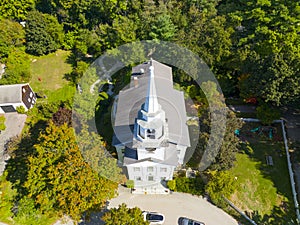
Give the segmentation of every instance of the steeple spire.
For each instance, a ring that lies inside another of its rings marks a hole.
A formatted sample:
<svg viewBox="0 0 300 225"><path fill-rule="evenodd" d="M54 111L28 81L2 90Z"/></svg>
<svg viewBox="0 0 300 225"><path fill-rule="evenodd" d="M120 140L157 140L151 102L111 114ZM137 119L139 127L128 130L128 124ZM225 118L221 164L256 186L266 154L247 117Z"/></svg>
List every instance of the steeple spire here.
<svg viewBox="0 0 300 225"><path fill-rule="evenodd" d="M154 75L154 68L152 65L152 60L151 62L151 66L149 67L150 73L150 80L147 93L146 99L144 107L144 111L145 111L148 113L154 113L158 111L159 110L159 106L157 97L155 84Z"/></svg>

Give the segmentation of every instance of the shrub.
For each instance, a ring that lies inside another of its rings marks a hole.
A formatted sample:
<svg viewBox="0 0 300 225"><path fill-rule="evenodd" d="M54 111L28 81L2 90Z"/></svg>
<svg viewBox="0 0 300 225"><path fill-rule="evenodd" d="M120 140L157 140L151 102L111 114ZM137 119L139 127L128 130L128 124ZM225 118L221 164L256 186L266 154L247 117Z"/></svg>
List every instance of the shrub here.
<svg viewBox="0 0 300 225"><path fill-rule="evenodd" d="M188 193L196 195L202 195L204 192L204 184L200 177L192 178L180 177L182 178L176 178L176 191L181 192Z"/></svg>
<svg viewBox="0 0 300 225"><path fill-rule="evenodd" d="M235 190L235 186L234 177L227 171L220 171L222 172L214 171L209 171L208 173L210 177L209 181L205 188L206 191L209 195L212 201L217 205L222 207L224 203L223 198L224 197L228 198L234 191Z"/></svg>
<svg viewBox="0 0 300 225"><path fill-rule="evenodd" d="M0 133L1 131L1 130L5 130L6 129L5 122L5 117L4 116L0 116Z"/></svg>
<svg viewBox="0 0 300 225"><path fill-rule="evenodd" d="M168 181L168 185L169 189L179 192L188 193L195 195L202 195L204 192L204 183L200 177L193 178L181 177L177 177L173 180Z"/></svg>
<svg viewBox="0 0 300 225"><path fill-rule="evenodd" d="M25 114L26 112L25 108L22 106L18 106L17 108L16 106L16 111L20 114Z"/></svg>
<svg viewBox="0 0 300 225"><path fill-rule="evenodd" d="M57 126L62 126L65 122L69 127L72 126L72 110L65 108L60 107L57 112L56 112L52 115L52 119L53 123Z"/></svg>
<svg viewBox="0 0 300 225"><path fill-rule="evenodd" d="M169 180L167 183L168 188L173 191L176 189L176 181L174 180Z"/></svg>
<svg viewBox="0 0 300 225"><path fill-rule="evenodd" d="M126 187L128 188L132 188L130 189L134 188L134 180L127 180L126 183Z"/></svg>

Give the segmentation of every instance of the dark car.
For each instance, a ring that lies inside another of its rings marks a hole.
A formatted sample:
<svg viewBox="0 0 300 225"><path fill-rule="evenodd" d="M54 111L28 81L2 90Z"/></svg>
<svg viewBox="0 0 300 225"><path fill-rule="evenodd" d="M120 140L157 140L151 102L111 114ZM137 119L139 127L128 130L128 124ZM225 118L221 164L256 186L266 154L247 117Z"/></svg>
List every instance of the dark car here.
<svg viewBox="0 0 300 225"><path fill-rule="evenodd" d="M161 214L156 212L151 212L143 211L142 215L143 215L145 221L149 221L151 225L152 224L163 224L163 223L165 219L164 215Z"/></svg>
<svg viewBox="0 0 300 225"><path fill-rule="evenodd" d="M205 223L193 220L188 218L182 217L181 216L178 220L178 225L205 225Z"/></svg>

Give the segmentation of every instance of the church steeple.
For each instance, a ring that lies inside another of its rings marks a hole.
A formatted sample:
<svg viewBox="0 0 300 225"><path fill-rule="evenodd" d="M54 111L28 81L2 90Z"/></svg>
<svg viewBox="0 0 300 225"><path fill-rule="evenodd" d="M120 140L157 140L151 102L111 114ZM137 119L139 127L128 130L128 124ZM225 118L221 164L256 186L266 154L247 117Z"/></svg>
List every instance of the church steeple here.
<svg viewBox="0 0 300 225"><path fill-rule="evenodd" d="M151 65L149 68L150 72L150 79L149 83L148 88L146 99L144 106L144 111L148 113L154 113L158 111L159 109L159 105L157 97L155 84L154 75L154 68L152 65L152 61L150 61Z"/></svg>
<svg viewBox="0 0 300 225"><path fill-rule="evenodd" d="M149 74L148 87L146 94L146 98L144 103L139 112L140 113L136 121L135 134L137 138L140 142L140 145L147 148L151 147L157 147L167 138L168 134L167 126L165 117L165 113L158 101L157 92L155 82L156 79L155 74L153 62L154 61L150 60L150 64L147 70L148 74Z"/></svg>

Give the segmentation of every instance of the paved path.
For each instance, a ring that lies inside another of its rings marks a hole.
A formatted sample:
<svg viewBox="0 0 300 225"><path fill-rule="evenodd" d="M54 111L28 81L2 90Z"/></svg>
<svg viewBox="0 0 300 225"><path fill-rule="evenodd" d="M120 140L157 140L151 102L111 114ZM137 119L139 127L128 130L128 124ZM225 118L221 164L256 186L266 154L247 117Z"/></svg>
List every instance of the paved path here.
<svg viewBox="0 0 300 225"><path fill-rule="evenodd" d="M0 175L2 174L5 168L5 160L7 160L9 155L5 154L4 155L5 145L9 139L20 134L21 134L23 127L24 127L27 116L28 115L23 114L13 113L7 113L6 115L5 113L6 122L5 120L6 129L0 133Z"/></svg>
<svg viewBox="0 0 300 225"><path fill-rule="evenodd" d="M220 209L205 200L201 197L193 196L189 194L179 193L174 193L167 195L137 195L130 194L129 190L121 186L120 185L119 192L119 196L116 198L111 200L109 204L108 208L117 207L122 203L126 203L128 207L132 207L136 206L146 211L154 211L159 212L165 215L165 221L164 225L178 225L178 218L182 216L194 219L205 222L206 225L238 225L238 223L230 216Z"/></svg>

